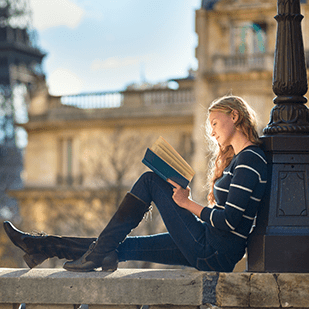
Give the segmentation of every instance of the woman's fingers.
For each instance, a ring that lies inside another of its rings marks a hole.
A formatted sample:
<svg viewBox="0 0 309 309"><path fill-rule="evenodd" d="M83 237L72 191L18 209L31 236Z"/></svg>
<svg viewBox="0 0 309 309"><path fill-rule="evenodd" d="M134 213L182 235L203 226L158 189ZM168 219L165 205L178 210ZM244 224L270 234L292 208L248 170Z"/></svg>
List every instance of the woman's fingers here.
<svg viewBox="0 0 309 309"><path fill-rule="evenodd" d="M180 187L181 186L172 180L171 179L167 179L167 183L168 182L174 186L175 188L179 189Z"/></svg>

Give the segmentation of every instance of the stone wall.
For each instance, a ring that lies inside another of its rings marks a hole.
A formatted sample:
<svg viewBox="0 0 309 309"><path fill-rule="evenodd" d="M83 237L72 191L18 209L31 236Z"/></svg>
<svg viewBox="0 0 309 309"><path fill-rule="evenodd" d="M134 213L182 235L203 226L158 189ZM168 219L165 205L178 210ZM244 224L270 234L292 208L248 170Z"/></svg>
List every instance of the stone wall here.
<svg viewBox="0 0 309 309"><path fill-rule="evenodd" d="M200 272L192 269L176 270L160 270L120 269L112 273L96 271L87 273L80 273L68 272L61 269L16 269L0 268L0 308L11 309L16 308L17 304L26 303L26 309L33 308L77 308L81 304L89 304L89 309L100 308L139 308L143 305L149 305L149 309L160 308L211 308L215 307L224 308L309 308L309 296L308 292L309 274L269 273L230 273Z"/></svg>

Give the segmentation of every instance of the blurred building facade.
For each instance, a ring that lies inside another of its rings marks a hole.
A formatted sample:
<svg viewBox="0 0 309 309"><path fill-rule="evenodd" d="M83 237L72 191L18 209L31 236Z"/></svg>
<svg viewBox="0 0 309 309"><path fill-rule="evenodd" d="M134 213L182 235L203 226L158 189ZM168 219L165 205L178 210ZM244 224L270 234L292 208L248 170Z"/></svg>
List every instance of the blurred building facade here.
<svg viewBox="0 0 309 309"><path fill-rule="evenodd" d="M23 228L27 230L37 230L62 235L95 236L103 229L114 212L118 204L137 178L147 169L141 162L147 148L162 134L190 163L193 153L192 130L195 101L194 94L194 80L193 71L185 78L155 85L145 84L128 86L125 91L117 92L91 93L58 97L50 96L44 80L37 88L36 94L32 98L28 109L29 121L21 126L28 132L28 143L24 158L24 189L11 191L11 195L19 200ZM144 220L136 233L149 234L165 231L159 214L153 209L152 220ZM177 85L177 89L170 88L170 84Z"/></svg>
<svg viewBox="0 0 309 309"><path fill-rule="evenodd" d="M207 143L205 139L205 124L207 107L215 98L231 94L243 97L257 112L260 121L259 128L261 134L269 119L270 111L273 107L272 76L276 34L276 0L202 0L200 9L196 10L196 31L198 38L196 53L199 69L195 72L190 72L186 78L155 85L144 84L128 86L126 90L119 92L91 93L57 97L50 95L44 80L38 80L28 108L29 121L21 126L28 132L28 143L24 158L24 189L11 191L11 195L19 200L23 228L27 230L35 229L51 233L71 235L97 235L105 225L115 210L117 204L139 175L147 169L141 162L146 149L161 135L171 143L195 169L196 175L192 184L193 198L201 203L206 203L207 192L205 186L209 161ZM154 213L152 223L143 222L135 233L140 234L159 232L165 230L158 214ZM305 50L309 50L309 27L305 17L303 24L303 31ZM306 1L302 1L302 14L306 16L309 11L309 6ZM176 83L177 87L171 87L171 82Z"/></svg>
<svg viewBox="0 0 309 309"><path fill-rule="evenodd" d="M273 103L274 94L272 90L272 77L276 39L277 23L274 18L277 14L277 1L269 0L202 0L201 9L196 11L196 32L198 36L198 45L196 49L196 57L198 61L198 69L196 75L195 86L196 104L194 120L193 139L196 146L193 161L194 166L198 173L195 177L195 184L199 189L205 182L205 172L208 162L205 158L205 149L196 145L203 145L204 137L200 127L205 121L205 110L213 100L224 95L231 94L243 97L253 108L258 113L260 134L268 122ZM309 33L308 22L309 5L307 0L301 0L301 12L305 17L302 22L305 52L308 56L309 48ZM203 199L203 196L198 196L201 191L197 191L197 199Z"/></svg>

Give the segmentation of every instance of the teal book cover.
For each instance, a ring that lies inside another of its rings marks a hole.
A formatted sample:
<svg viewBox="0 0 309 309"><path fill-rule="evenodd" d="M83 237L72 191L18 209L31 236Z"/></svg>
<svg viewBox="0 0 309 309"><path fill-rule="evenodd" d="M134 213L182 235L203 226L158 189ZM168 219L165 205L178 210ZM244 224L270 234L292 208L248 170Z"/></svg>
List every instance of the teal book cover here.
<svg viewBox="0 0 309 309"><path fill-rule="evenodd" d="M144 164L158 175L165 180L170 179L179 184L181 187L185 188L189 185L189 180L187 179L177 171L171 166L163 160L151 150L152 149L147 148L145 155L142 161Z"/></svg>

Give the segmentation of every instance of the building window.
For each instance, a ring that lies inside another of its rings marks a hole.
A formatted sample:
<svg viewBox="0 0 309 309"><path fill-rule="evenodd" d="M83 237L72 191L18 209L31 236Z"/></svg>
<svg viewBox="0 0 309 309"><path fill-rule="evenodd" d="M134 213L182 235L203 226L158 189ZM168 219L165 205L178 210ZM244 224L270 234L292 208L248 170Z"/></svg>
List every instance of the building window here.
<svg viewBox="0 0 309 309"><path fill-rule="evenodd" d="M71 186L75 184L82 184L82 178L79 173L78 163L76 154L78 153L76 147L77 141L73 140L74 139L69 137L67 138L60 138L58 142L58 162L57 185L67 185Z"/></svg>
<svg viewBox="0 0 309 309"><path fill-rule="evenodd" d="M244 23L236 25L232 27L231 34L231 42L232 54L245 54L266 53L266 27L267 29L266 23L255 23L247 22L249 23Z"/></svg>

